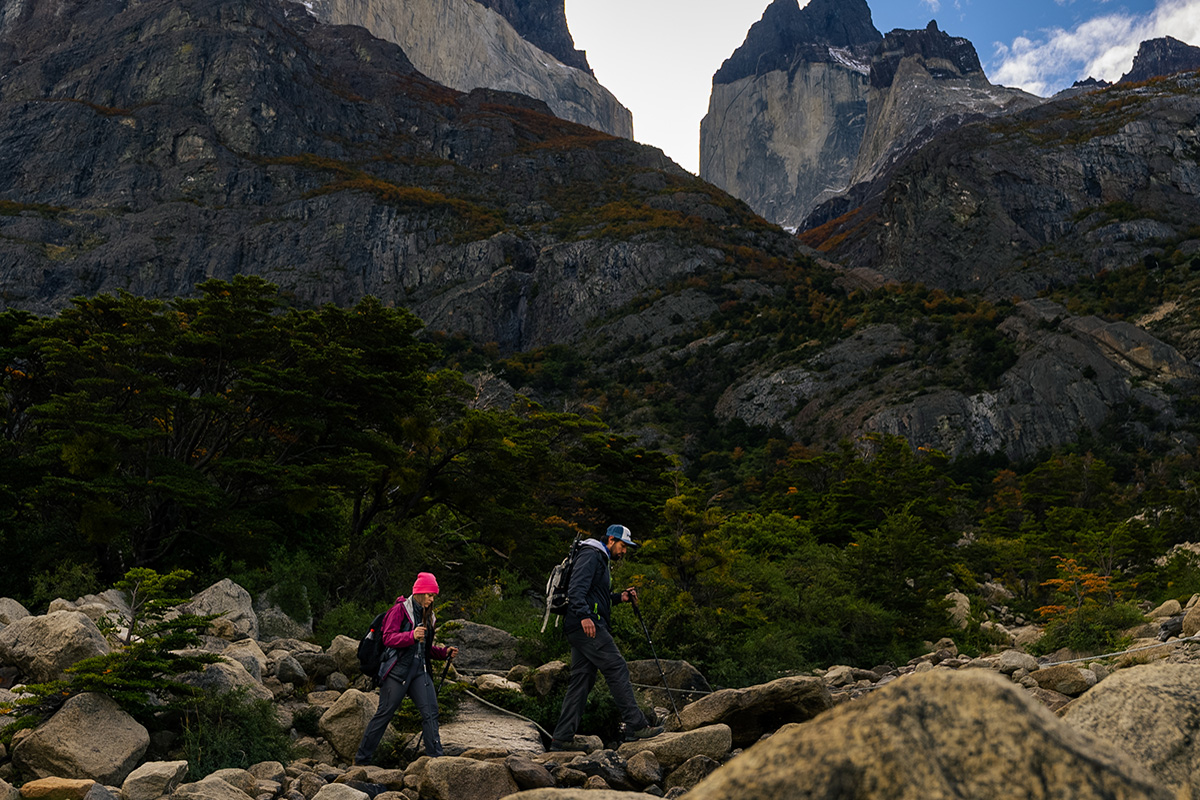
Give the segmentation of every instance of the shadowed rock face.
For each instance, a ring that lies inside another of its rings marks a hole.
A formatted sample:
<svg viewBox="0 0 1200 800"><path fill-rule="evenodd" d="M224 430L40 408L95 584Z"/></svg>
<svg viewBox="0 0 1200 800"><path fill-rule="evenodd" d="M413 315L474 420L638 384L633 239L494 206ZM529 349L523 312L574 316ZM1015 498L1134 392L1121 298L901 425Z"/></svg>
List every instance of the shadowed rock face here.
<svg viewBox="0 0 1200 800"><path fill-rule="evenodd" d="M968 39L950 36L939 30L934 20L923 30L894 30L887 34L871 61L866 126L850 183L855 184L871 179L944 131L956 129L966 121L1009 112L1043 103L1041 99L1019 90L993 86L984 74L974 47Z"/></svg>
<svg viewBox="0 0 1200 800"><path fill-rule="evenodd" d="M1135 57L1129 73L1124 74L1118 83L1129 83L1143 81L1184 71L1193 71L1200 70L1200 47L1196 47L1168 36L1142 42Z"/></svg>
<svg viewBox="0 0 1200 800"><path fill-rule="evenodd" d="M748 33L745 43L728 59L714 77L708 113L701 124L700 176L742 199L767 218L784 225L797 225L816 203L847 186L866 122L866 96L870 57L882 37L871 22L870 10L864 1L815 0L801 10L794 0L776 0Z"/></svg>
<svg viewBox="0 0 1200 800"><path fill-rule="evenodd" d="M57 0L0 0L0 42L6 62L0 97L0 298L5 306L44 312L61 307L73 296L121 289L156 297L188 295L205 278L252 274L271 280L302 303L353 303L367 293L412 309L434 329L463 331L508 350L573 339L593 318L619 308L645 290L722 262L723 253L698 243L697 231L720 243L752 227L780 247L796 248L780 231L770 231L743 206L689 176L658 151L558 119L529 97L483 90L462 95L417 72L401 49L359 28L318 23L302 6L268 0L204 0L74 3ZM677 221L674 231L641 225L636 238L619 225L650 216ZM591 212L609 208L604 222Z"/></svg>
<svg viewBox="0 0 1200 800"><path fill-rule="evenodd" d="M755 746L695 787L688 796L697 800L730 800L749 797L793 798L889 798L901 800L935 797L1042 797L1051 786L1054 796L1069 800L1162 799L1174 796L1115 748L1076 732L1006 680L981 669L958 672L932 672L897 680L864 699L834 709L809 722L783 728L770 739Z"/></svg>
<svg viewBox="0 0 1200 800"><path fill-rule="evenodd" d="M940 137L852 196L815 211L803 240L851 267L873 266L888 277L950 289L979 290L995 297L1029 297L1048 285L1139 262L1158 241L1185 240L1200 211L1200 75L1184 73L1147 86L1122 85L965 126Z"/></svg>

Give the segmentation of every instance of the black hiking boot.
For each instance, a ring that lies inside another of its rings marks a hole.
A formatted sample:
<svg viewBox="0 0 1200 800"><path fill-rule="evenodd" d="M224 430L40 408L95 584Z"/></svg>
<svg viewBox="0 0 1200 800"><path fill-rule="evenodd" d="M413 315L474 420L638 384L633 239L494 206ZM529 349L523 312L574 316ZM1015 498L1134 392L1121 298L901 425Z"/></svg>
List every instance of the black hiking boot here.
<svg viewBox="0 0 1200 800"><path fill-rule="evenodd" d="M663 733L666 728L662 725L648 726L626 733L624 737L624 741L629 742L652 738Z"/></svg>
<svg viewBox="0 0 1200 800"><path fill-rule="evenodd" d="M588 748L584 744L573 741L560 741L552 739L549 749L550 752L560 752L564 751L575 752L586 752Z"/></svg>

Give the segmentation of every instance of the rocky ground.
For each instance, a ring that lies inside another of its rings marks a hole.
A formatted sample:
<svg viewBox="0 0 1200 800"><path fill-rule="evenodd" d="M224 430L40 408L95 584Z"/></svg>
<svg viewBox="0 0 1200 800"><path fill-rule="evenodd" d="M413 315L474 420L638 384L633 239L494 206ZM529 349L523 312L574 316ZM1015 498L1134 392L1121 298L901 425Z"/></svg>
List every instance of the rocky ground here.
<svg viewBox="0 0 1200 800"><path fill-rule="evenodd" d="M463 652L457 677L472 694L442 729L446 758L419 757L404 769L352 766L353 753L379 698L357 671L356 640L341 635L327 649L303 640L310 633L267 606L255 609L243 588L224 580L193 598L187 610L220 615L204 640L205 649L226 658L184 679L215 693L239 687L275 703L279 720L291 731L296 757L291 763L263 762L185 782L188 767L169 736L151 735L112 701L99 694L76 695L39 728L17 733L10 748L0 747L0 800L466 800L571 798L584 790L590 800L639 796L880 798L961 797L1163 798L1196 796L1200 782L1200 647L1187 639L1200 631L1200 602L1169 602L1148 612L1130 654L1076 661L1070 652L1037 659L1020 648L1033 632L1005 609L999 586L983 585L993 634L1010 646L977 659L960 654L948 638L909 663L864 669L840 665L755 686L714 691L690 664L671 660L662 664L681 711L674 717L655 662L633 662L630 669L644 701L665 715L668 731L653 739L625 744L578 736L581 752L548 752L534 724L489 709L487 694L507 690L547 697L567 679L566 664L514 665L516 643L508 633L468 622L444 628ZM13 600L0 598L0 686L0 703L20 698L23 683L59 678L69 664L112 648L95 621L123 606L120 596L108 593L53 604L46 615L33 615ZM319 715L319 736L303 736L291 725L298 715ZM963 623L970 598L952 595Z"/></svg>

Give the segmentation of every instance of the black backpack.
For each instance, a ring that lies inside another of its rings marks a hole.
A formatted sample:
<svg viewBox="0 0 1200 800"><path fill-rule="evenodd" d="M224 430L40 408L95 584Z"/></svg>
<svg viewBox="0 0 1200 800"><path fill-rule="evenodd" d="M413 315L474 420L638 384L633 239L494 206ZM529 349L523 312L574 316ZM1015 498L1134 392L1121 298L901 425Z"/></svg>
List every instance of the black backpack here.
<svg viewBox="0 0 1200 800"><path fill-rule="evenodd" d="M565 613L569 605L568 592L569 584L575 560L583 541L582 536L577 536L572 543L570 550L566 558L552 569L546 585L546 608L541 631L545 631L551 613L561 616ZM556 627L559 622L556 618Z"/></svg>
<svg viewBox="0 0 1200 800"><path fill-rule="evenodd" d="M382 627L387 611L376 616L371 623L368 631L360 640L357 650L357 655L362 673L371 679L373 685L378 685L378 673L383 661L383 656L386 649L382 640Z"/></svg>

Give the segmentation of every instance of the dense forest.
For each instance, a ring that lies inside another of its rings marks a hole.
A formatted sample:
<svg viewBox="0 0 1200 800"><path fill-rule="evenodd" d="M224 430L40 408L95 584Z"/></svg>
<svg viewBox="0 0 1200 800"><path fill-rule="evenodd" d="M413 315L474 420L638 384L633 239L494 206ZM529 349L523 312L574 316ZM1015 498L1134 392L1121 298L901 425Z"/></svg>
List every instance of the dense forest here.
<svg viewBox="0 0 1200 800"><path fill-rule="evenodd" d="M705 371L681 361L678 385L641 385L636 367L598 370L568 346L512 356L427 332L414 315L367 298L353 307L296 308L263 280L204 283L195 297L160 302L126 294L81 298L55 317L10 311L0 315L5 413L0 444L0 592L34 609L109 587L133 567L191 570L196 590L226 576L315 625L318 639L354 634L421 569L437 572L449 612L526 635L529 659L552 658L568 649L557 633L537 634L539 590L574 536L623 522L645 546L616 570L615 582L639 585L659 655L690 660L716 684L737 685L833 663L903 662L943 635L976 652L996 643L977 598L967 629L951 627L945 596L954 589L978 598L977 584L995 580L1011 591L1010 619L1049 623L1042 648L1113 646L1139 617L1135 605L1200 592L1200 566L1186 553L1164 561L1171 546L1192 540L1200 512L1200 464L1195 449L1132 447L1120 428L1084 433L1078 445L1022 464L988 454L956 458L873 433L830 449L715 419L687 399L704 395ZM709 326L775 326L780 348L814 335L836 336L858 322L919 309L931 339L959 336L981 382L1008 358L992 329L1004 307L903 286L829 303L816 280L799 280L797 295L753 312L730 302ZM539 404L521 392L503 406L480 402L479 370L575 403ZM649 404L678 447L651 447L622 432L621 416ZM638 623L618 613L617 634L632 658L650 654ZM1101 312L1107 305L1102 281L1077 293Z"/></svg>

